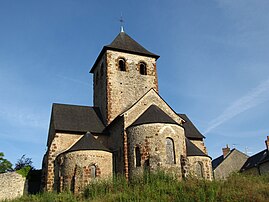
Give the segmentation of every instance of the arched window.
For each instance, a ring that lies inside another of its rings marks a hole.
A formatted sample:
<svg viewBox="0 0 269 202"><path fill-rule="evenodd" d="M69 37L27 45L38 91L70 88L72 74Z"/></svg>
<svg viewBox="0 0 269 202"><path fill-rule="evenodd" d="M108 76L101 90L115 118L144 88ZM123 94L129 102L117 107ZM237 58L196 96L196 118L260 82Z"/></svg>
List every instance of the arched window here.
<svg viewBox="0 0 269 202"><path fill-rule="evenodd" d="M118 60L119 70L122 71L126 71L126 63L125 59L121 58Z"/></svg>
<svg viewBox="0 0 269 202"><path fill-rule="evenodd" d="M91 165L90 167L91 177L92 179L96 178L96 166L95 165Z"/></svg>
<svg viewBox="0 0 269 202"><path fill-rule="evenodd" d="M136 167L140 167L141 165L141 156L140 149L137 145L135 148L135 159Z"/></svg>
<svg viewBox="0 0 269 202"><path fill-rule="evenodd" d="M146 64L143 62L141 62L139 66L139 70L141 75L147 75L147 71Z"/></svg>
<svg viewBox="0 0 269 202"><path fill-rule="evenodd" d="M174 164L176 163L175 158L174 142L173 141L171 138L166 138L166 163L169 164Z"/></svg>
<svg viewBox="0 0 269 202"><path fill-rule="evenodd" d="M195 165L195 173L198 178L203 178L203 166L202 162L196 162Z"/></svg>

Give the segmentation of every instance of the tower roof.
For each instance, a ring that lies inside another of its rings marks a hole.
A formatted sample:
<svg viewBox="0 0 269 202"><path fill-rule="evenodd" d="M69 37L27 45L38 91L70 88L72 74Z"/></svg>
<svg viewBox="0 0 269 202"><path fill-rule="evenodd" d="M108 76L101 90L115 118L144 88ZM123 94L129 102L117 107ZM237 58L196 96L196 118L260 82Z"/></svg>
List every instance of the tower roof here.
<svg viewBox="0 0 269 202"><path fill-rule="evenodd" d="M90 69L90 73L93 73L93 71L99 60L106 50L111 50L123 52L140 55L152 57L158 59L159 57L159 56L147 50L137 42L129 36L129 35L122 31L123 32L120 32L112 42L111 44L104 46L98 57L95 62L91 70Z"/></svg>
<svg viewBox="0 0 269 202"><path fill-rule="evenodd" d="M120 32L110 45L104 46L108 49L109 49L126 52L133 53L141 55L150 56L156 58L160 57L159 56L155 54L150 52L133 39L127 34L124 32Z"/></svg>
<svg viewBox="0 0 269 202"><path fill-rule="evenodd" d="M84 150L94 150L109 151L110 153L110 150L106 148L106 147L96 140L90 132L88 132L80 139L68 150L65 152L70 152Z"/></svg>
<svg viewBox="0 0 269 202"><path fill-rule="evenodd" d="M177 125L179 124L175 121L168 115L165 112L155 105L151 105L136 121L132 124L131 125L131 126L144 124L155 123L164 123L177 124Z"/></svg>

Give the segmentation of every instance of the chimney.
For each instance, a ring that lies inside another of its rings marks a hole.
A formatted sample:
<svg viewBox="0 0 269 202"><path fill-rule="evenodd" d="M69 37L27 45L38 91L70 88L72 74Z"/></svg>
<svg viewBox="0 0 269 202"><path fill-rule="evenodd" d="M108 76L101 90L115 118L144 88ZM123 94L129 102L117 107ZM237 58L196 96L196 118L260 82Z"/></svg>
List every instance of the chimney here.
<svg viewBox="0 0 269 202"><path fill-rule="evenodd" d="M230 149L227 143L226 148L222 148L223 154L224 159L229 153L230 151Z"/></svg>
<svg viewBox="0 0 269 202"><path fill-rule="evenodd" d="M266 147L269 152L269 136L267 136L267 140L265 140Z"/></svg>

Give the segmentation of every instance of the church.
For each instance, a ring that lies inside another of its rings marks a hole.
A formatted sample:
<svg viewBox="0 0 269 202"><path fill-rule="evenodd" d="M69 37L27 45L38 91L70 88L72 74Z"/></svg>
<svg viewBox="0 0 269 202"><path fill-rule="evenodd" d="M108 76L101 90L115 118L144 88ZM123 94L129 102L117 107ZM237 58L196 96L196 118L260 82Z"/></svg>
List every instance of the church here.
<svg viewBox="0 0 269 202"><path fill-rule="evenodd" d="M180 114L174 111L158 93L158 80L156 63L159 56L147 50L122 30L110 44L104 46L100 52L90 71L93 76L93 106L83 106L64 104L53 104L47 142L47 150L44 156L42 166L42 186L44 191L58 191L69 190L76 193L82 191L91 181L101 179L108 179L117 174L123 175L129 180L136 175L159 170L174 174L179 180L191 176L212 180L212 174L211 159L208 155L204 142L204 137L185 114Z"/></svg>

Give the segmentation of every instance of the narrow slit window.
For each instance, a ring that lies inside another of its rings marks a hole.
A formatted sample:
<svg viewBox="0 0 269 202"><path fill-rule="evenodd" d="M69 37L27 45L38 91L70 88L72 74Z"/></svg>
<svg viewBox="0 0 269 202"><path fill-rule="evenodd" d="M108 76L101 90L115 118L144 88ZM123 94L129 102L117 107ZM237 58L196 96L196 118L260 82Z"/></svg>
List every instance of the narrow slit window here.
<svg viewBox="0 0 269 202"><path fill-rule="evenodd" d="M135 147L135 153L136 161L135 159L136 167L140 167L141 165L141 156L140 149L137 145L137 147Z"/></svg>
<svg viewBox="0 0 269 202"><path fill-rule="evenodd" d="M95 165L91 165L90 168L91 173L91 177L92 179L96 178L96 166Z"/></svg>
<svg viewBox="0 0 269 202"><path fill-rule="evenodd" d="M143 62L141 62L139 66L140 74L143 75L147 75L147 71L146 64Z"/></svg>
<svg viewBox="0 0 269 202"><path fill-rule="evenodd" d="M119 64L119 70L122 71L126 71L126 63L124 59L122 58L118 60L120 61L118 62Z"/></svg>

